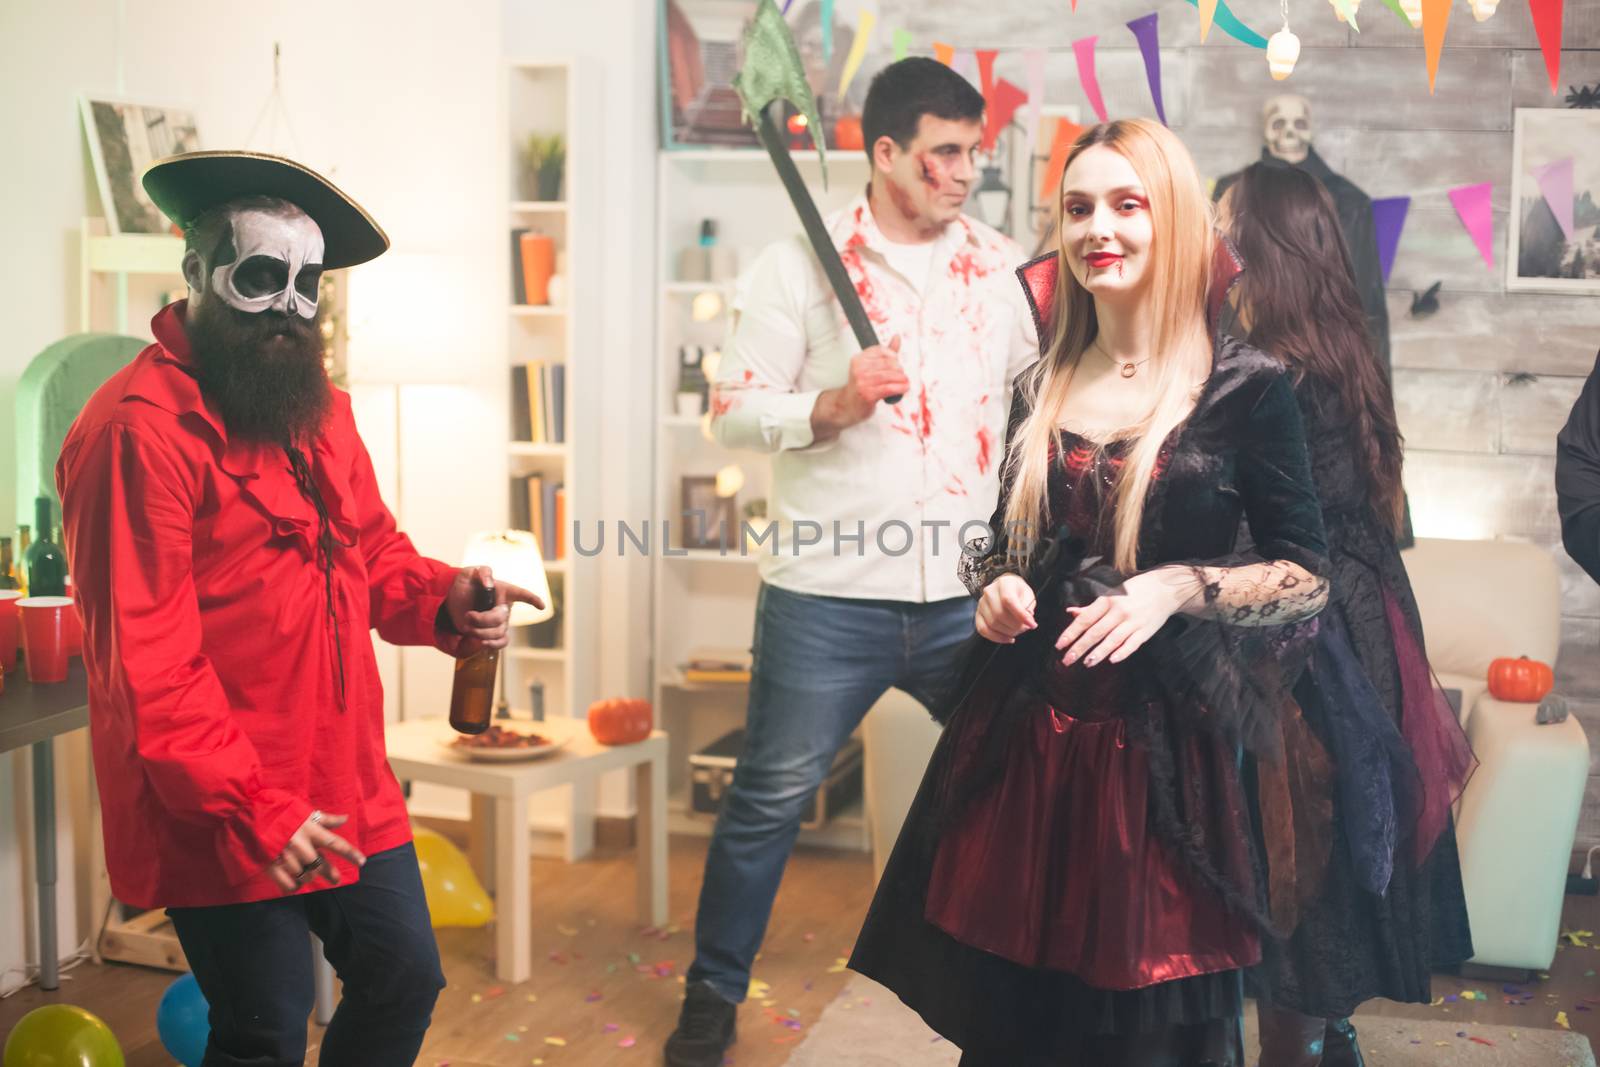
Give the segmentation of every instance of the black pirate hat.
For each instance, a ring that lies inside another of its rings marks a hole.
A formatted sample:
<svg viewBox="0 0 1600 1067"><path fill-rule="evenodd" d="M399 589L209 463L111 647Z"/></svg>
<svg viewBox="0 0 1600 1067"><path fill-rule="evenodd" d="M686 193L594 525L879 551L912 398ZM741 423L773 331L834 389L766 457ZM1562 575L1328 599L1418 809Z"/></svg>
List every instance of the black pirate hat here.
<svg viewBox="0 0 1600 1067"><path fill-rule="evenodd" d="M381 227L350 197L320 175L293 160L257 152L241 151L197 151L164 158L146 169L141 180L148 195L172 221L185 228L208 209L248 196L273 196L294 203L320 227L324 241L324 268L339 269L372 260L387 250L390 242Z"/></svg>

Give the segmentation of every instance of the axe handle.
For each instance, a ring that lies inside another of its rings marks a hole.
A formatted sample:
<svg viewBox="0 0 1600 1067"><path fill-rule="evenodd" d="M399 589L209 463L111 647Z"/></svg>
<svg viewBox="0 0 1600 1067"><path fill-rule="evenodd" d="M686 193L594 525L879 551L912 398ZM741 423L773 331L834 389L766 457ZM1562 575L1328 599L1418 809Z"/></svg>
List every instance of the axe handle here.
<svg viewBox="0 0 1600 1067"><path fill-rule="evenodd" d="M775 102L762 109L756 129L798 214L814 253L820 262L858 343L864 349L877 345L879 341L812 198L773 119ZM896 395L885 398L888 403L897 403L902 396Z"/></svg>

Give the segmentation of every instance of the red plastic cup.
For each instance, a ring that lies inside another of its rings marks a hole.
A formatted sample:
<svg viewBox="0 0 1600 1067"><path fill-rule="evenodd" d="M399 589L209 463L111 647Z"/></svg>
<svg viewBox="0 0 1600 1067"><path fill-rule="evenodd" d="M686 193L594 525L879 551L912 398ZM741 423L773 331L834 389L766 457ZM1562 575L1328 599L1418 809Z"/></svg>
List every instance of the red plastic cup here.
<svg viewBox="0 0 1600 1067"><path fill-rule="evenodd" d="M17 606L22 597L21 591L13 590L0 590L0 667L9 673L16 671L18 660L17 653L21 637L20 632L20 614Z"/></svg>
<svg viewBox="0 0 1600 1067"><path fill-rule="evenodd" d="M75 610L72 599L67 597L24 597L17 604L20 610L25 655L28 677L35 684L66 681L68 671L68 615Z"/></svg>

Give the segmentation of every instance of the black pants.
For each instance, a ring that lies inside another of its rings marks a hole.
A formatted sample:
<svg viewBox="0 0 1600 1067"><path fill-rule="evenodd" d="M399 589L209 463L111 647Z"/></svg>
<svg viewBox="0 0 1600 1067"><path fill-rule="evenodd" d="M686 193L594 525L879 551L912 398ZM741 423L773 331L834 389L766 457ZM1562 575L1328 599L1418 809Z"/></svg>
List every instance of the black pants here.
<svg viewBox="0 0 1600 1067"><path fill-rule="evenodd" d="M341 1001L325 1033L319 1062L325 1067L407 1067L414 1062L428 1027L437 995L445 985L413 846L409 844L368 857L358 882L313 893L242 904L167 910L200 988L209 1002L210 1035L202 1067L299 1067L305 1060L307 1025L314 998L310 934L316 933L343 984Z"/></svg>

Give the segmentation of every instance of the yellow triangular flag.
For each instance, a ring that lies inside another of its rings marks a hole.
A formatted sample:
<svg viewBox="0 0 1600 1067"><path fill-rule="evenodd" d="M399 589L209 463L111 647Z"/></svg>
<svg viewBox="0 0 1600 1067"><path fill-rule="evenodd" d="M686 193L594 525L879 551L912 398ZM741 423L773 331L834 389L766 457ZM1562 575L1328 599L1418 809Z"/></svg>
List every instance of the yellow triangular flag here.
<svg viewBox="0 0 1600 1067"><path fill-rule="evenodd" d="M841 99L845 97L847 91L864 58L873 28L877 17L871 10L861 10L857 31L842 72L838 94Z"/></svg>
<svg viewBox="0 0 1600 1067"><path fill-rule="evenodd" d="M1212 26L1219 0L1197 0L1200 14L1200 39L1203 44Z"/></svg>

